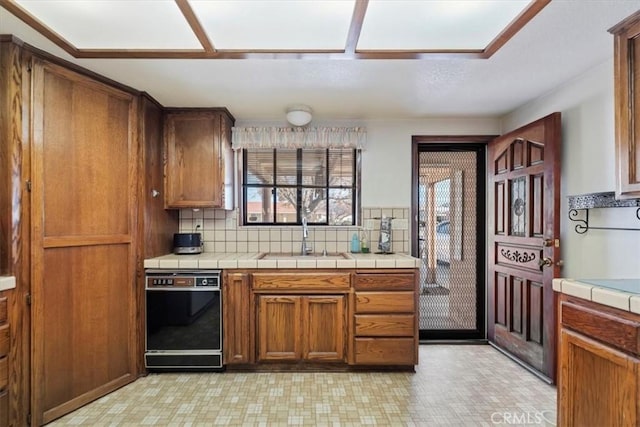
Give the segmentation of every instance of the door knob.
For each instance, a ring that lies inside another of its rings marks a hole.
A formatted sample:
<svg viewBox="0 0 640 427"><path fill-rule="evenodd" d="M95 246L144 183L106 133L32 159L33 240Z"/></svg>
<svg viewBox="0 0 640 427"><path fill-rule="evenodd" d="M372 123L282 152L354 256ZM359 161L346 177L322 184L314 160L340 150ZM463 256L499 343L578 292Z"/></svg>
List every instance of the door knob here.
<svg viewBox="0 0 640 427"><path fill-rule="evenodd" d="M545 257L539 260L538 264L541 269L546 266L551 266L555 263L550 259L551 258Z"/></svg>

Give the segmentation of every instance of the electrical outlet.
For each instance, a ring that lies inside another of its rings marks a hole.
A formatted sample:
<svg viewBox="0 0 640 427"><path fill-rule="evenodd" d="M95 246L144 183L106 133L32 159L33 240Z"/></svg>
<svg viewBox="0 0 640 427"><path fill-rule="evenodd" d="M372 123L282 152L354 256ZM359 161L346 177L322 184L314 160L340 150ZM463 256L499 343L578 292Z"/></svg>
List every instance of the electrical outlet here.
<svg viewBox="0 0 640 427"><path fill-rule="evenodd" d="M202 232L203 230L203 219L199 218L195 219L193 221L194 232Z"/></svg>

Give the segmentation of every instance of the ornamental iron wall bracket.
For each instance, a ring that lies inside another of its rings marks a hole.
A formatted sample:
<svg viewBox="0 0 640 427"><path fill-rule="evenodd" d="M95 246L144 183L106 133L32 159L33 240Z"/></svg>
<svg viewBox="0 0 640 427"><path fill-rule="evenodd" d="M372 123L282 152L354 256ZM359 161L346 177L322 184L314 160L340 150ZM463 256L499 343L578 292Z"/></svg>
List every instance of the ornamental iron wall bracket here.
<svg viewBox="0 0 640 427"><path fill-rule="evenodd" d="M606 227L589 226L589 209L594 208L629 207L636 207L640 205L640 199L616 200L613 192L606 193L595 193L576 196L569 196L569 209L568 216L571 221L576 222L575 229L576 233L581 234L585 234L589 229L606 230L640 231L640 228ZM636 211L636 216L640 221L640 207ZM584 211L584 216L579 214L580 210Z"/></svg>

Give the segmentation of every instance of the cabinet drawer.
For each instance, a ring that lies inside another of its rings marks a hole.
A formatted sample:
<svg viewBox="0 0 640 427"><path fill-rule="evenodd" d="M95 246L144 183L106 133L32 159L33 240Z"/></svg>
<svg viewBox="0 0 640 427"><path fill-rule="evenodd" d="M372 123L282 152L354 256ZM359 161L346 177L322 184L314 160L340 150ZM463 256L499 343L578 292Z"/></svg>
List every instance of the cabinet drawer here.
<svg viewBox="0 0 640 427"><path fill-rule="evenodd" d="M0 390L2 390L6 389L8 382L8 357L6 356L1 358L0 359Z"/></svg>
<svg viewBox="0 0 640 427"><path fill-rule="evenodd" d="M312 274L310 273L254 273L252 276L254 289L303 290L307 290L311 289L318 290L334 290L341 289L348 290L350 287L350 273L329 273L317 272Z"/></svg>
<svg viewBox="0 0 640 427"><path fill-rule="evenodd" d="M358 273L355 277L355 290L413 290L415 286L415 277L413 273L366 274Z"/></svg>
<svg viewBox="0 0 640 427"><path fill-rule="evenodd" d="M7 299L7 297L0 298L0 324L1 324L7 321L8 315L7 303Z"/></svg>
<svg viewBox="0 0 640 427"><path fill-rule="evenodd" d="M355 335L360 336L414 337L414 315L391 315L387 314L377 315L361 314L355 316Z"/></svg>
<svg viewBox="0 0 640 427"><path fill-rule="evenodd" d="M411 365L415 364L415 344L413 338L355 338L355 363L366 365Z"/></svg>
<svg viewBox="0 0 640 427"><path fill-rule="evenodd" d="M575 304L571 302L563 301L561 305L561 321L563 326L590 337L636 355L640 355L640 316L635 316L630 313L602 306L596 306L591 303L586 303Z"/></svg>
<svg viewBox="0 0 640 427"><path fill-rule="evenodd" d="M400 292L356 292L355 309L356 313L414 313L414 292L402 291Z"/></svg>
<svg viewBox="0 0 640 427"><path fill-rule="evenodd" d="M4 325L0 326L0 357L4 357L4 356L8 355L10 346L10 333L9 324Z"/></svg>

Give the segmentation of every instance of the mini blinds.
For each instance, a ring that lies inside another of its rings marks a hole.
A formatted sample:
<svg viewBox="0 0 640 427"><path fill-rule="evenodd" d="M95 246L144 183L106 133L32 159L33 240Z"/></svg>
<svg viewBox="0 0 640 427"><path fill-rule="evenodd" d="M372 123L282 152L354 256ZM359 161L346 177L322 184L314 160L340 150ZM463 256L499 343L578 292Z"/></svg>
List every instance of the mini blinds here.
<svg viewBox="0 0 640 427"><path fill-rule="evenodd" d="M366 141L366 132L364 128L358 127L349 128L339 127L293 128L263 127L233 127L232 132L232 145L234 150L245 149L262 149L266 148L291 149L301 148L306 149L363 149Z"/></svg>
<svg viewBox="0 0 640 427"><path fill-rule="evenodd" d="M262 149L243 149L243 210L244 224L300 224L304 217L310 224L325 225L354 225L357 203L358 163L359 149Z"/></svg>

